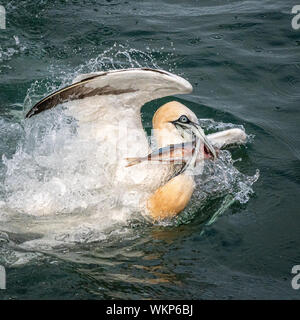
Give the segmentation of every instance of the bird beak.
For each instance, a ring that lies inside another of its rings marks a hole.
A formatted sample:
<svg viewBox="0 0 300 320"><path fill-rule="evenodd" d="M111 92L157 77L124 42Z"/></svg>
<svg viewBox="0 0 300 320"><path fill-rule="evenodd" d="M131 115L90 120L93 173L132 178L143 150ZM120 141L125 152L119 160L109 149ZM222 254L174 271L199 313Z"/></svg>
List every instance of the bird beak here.
<svg viewBox="0 0 300 320"><path fill-rule="evenodd" d="M210 151L213 157L213 159L216 159L217 157L215 149L209 141L204 133L202 129L197 123L193 122L190 121L189 123L185 124L182 123L177 121L173 121L170 123L173 123L177 129L184 130L189 130L204 143L205 147Z"/></svg>

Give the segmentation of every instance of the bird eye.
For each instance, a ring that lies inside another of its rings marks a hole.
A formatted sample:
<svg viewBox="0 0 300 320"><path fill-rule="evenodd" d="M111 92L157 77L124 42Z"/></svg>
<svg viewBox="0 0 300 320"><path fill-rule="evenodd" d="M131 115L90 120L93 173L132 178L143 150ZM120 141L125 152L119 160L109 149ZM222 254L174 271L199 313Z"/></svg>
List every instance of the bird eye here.
<svg viewBox="0 0 300 320"><path fill-rule="evenodd" d="M184 123L188 123L189 121L190 120L186 117L188 116L182 115L179 119L180 122Z"/></svg>

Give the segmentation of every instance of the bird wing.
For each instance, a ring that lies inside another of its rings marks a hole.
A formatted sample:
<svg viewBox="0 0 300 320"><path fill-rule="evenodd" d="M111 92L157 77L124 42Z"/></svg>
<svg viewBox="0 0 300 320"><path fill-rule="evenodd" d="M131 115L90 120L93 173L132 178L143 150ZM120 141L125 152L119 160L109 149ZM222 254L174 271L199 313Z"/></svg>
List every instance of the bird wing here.
<svg viewBox="0 0 300 320"><path fill-rule="evenodd" d="M138 69L115 70L82 75L74 80L74 83L49 95L40 101L27 113L26 118L29 118L51 108L64 103L65 108L64 112L78 120L78 138L88 144L93 138L100 146L97 151L102 163L115 164L119 171L120 180L126 180L122 160L130 156L138 157L149 153L149 146L147 137L142 125L140 110L146 102L169 95L189 93L193 90L189 82L180 77L166 71L144 68ZM144 179L140 171L136 177L127 169L130 178L135 180Z"/></svg>
<svg viewBox="0 0 300 320"><path fill-rule="evenodd" d="M189 82L178 76L162 70L144 68L142 69L133 69L115 70L104 72L93 73L77 77L74 83L49 95L34 105L32 109L25 115L27 119L41 112L54 107L65 102L77 100L84 100L93 97L98 97L99 104L99 108L98 112L101 113L101 98L108 96L121 96L124 103L118 107L127 107L126 102L135 99L134 103L130 107L134 106L139 111L143 104L154 99L175 94L190 93L193 89Z"/></svg>
<svg viewBox="0 0 300 320"><path fill-rule="evenodd" d="M189 93L193 90L191 84L183 78L162 70L144 68L142 69L128 69L94 73L80 76L76 78L74 83L49 95L40 101L27 113L26 118L31 117L60 104L66 103L68 116L69 114L79 121L79 131L83 134L97 138L105 136L105 131L110 132L118 127L120 134L128 135L128 130L135 131L134 135L145 136L141 120L140 109L146 102L169 95L178 94ZM118 142L110 136L111 143ZM89 129L86 128L85 124L89 124Z"/></svg>
<svg viewBox="0 0 300 320"><path fill-rule="evenodd" d="M232 128L234 129L230 129L214 133L207 135L208 140L212 143L213 146L220 149L233 144L245 144L247 140L247 136L245 132L242 129L238 128Z"/></svg>

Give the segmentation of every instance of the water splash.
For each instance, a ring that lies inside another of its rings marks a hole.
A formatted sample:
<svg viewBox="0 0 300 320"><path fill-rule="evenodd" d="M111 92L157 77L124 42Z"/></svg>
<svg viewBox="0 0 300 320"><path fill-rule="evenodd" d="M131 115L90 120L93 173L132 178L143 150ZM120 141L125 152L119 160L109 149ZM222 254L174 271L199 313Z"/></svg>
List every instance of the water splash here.
<svg viewBox="0 0 300 320"><path fill-rule="evenodd" d="M248 176L242 173L233 165L238 161L242 159L233 160L231 153L227 150L221 150L217 160L213 161L207 161L202 174L196 177L196 187L190 204L176 222L177 224L188 223L197 215L201 217L209 225L216 221L218 217L222 215L232 204L237 203L243 204L247 203L254 192L252 187L259 177L259 170L257 170L253 176ZM211 119L200 119L199 122L206 132L214 132L234 128L244 129L243 125L237 125L229 123L217 122ZM254 136L250 134L247 138L248 143L253 141ZM215 206L210 206L214 200L218 204Z"/></svg>
<svg viewBox="0 0 300 320"><path fill-rule="evenodd" d="M41 120L38 116L30 121L21 120L20 124L0 123L0 134L10 133L9 126L17 126L18 132L14 147L10 151L4 146L0 171L3 186L0 192L0 229L7 232L34 233L33 239L27 239L22 246L30 250L37 247L41 250L48 250L53 247L73 243L104 241L117 232L123 236L125 231L128 236L128 226L134 220L142 224L149 224L130 203L136 201L136 193L129 194L128 205L120 202L118 197L125 191L121 189L117 192L109 188L110 184L109 163L97 157L94 151L99 147L97 141L87 142L78 138L76 121L63 113L63 108L59 107L44 113ZM51 65L49 77L33 83L27 93L24 103L24 114L36 102L48 93L70 84L76 75L103 70L136 67L163 68L173 71L171 66L158 65L155 58L156 53L150 50L145 52L125 46L115 44L113 47L74 69L66 67L63 71ZM202 175L196 177L197 187L190 205L175 221L161 223L165 225L174 225L190 221L198 211L214 199L231 195L235 201L242 203L247 202L252 192L252 185L257 179L259 174L249 177L239 172L234 166L234 162L229 151L222 151L218 160L213 163L208 163ZM208 119L200 119L200 123L207 132L222 130L234 127L243 127L231 124L218 123ZM39 210L46 207L48 212ZM163 63L167 64L168 56Z"/></svg>
<svg viewBox="0 0 300 320"><path fill-rule="evenodd" d="M3 48L0 44L0 74L4 72L5 72L6 69L12 69L12 68L9 63L13 58L13 57L23 53L26 51L26 47L20 40L18 36L14 35L12 39L10 41L10 46L6 48Z"/></svg>

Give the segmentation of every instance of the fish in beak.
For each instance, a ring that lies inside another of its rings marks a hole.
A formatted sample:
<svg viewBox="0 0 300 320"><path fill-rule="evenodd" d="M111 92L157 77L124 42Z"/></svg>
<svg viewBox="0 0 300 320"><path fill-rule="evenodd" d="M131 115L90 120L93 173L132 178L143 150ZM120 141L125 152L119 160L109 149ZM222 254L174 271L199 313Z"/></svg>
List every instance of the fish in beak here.
<svg viewBox="0 0 300 320"><path fill-rule="evenodd" d="M203 142L204 146L204 152L211 155L214 160L217 158L216 150L215 149L209 141L206 136L203 130L200 126L200 125L194 122L189 120L187 116L181 116L178 120L172 121L171 122L181 133L183 136L186 132L190 133L191 131L193 135L201 141Z"/></svg>

